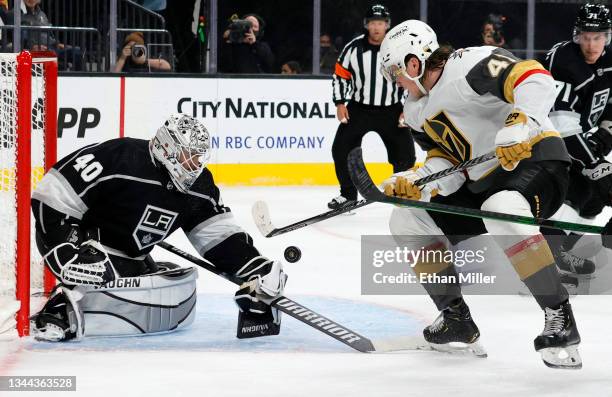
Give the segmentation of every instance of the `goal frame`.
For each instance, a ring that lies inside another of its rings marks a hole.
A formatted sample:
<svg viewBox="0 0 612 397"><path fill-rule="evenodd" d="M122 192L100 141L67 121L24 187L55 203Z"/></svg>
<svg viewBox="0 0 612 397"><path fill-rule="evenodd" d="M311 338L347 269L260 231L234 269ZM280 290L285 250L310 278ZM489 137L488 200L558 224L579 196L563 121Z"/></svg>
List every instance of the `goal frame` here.
<svg viewBox="0 0 612 397"><path fill-rule="evenodd" d="M31 149L32 119L32 64L37 63L43 64L43 77L45 86L44 99L45 116L44 125L44 169L46 173L57 161L57 80L58 68L56 55L52 52L35 52L23 51L16 56L17 133L16 174L17 240L15 272L16 276L16 298L21 304L16 316L18 336L29 336L30 298L30 268L31 238L31 224L30 207L32 178ZM51 291L55 284L55 276L41 263L44 268L43 285L43 290L46 294Z"/></svg>

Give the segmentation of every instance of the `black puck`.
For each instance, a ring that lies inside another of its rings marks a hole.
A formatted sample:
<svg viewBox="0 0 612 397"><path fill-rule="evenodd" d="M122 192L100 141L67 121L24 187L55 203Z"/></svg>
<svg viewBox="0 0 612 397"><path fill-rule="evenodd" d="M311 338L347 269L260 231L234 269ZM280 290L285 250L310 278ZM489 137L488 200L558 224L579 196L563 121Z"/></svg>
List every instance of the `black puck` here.
<svg viewBox="0 0 612 397"><path fill-rule="evenodd" d="M286 248L284 252L284 256L285 260L291 263L294 263L300 260L301 256L301 252L299 248L295 246L290 246Z"/></svg>

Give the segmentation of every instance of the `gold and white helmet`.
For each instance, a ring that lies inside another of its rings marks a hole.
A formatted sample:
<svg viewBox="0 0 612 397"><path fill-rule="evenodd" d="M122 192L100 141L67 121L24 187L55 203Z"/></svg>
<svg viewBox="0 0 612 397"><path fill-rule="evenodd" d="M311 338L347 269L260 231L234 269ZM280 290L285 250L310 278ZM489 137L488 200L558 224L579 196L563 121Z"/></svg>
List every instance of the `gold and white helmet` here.
<svg viewBox="0 0 612 397"><path fill-rule="evenodd" d="M382 58L381 67L381 72L386 79L391 82L395 82L400 75L416 82L422 77L425 67L425 60L439 47L436 34L432 28L424 22L417 20L407 20L396 26L387 33L381 45L381 54ZM405 60L408 55L413 55L417 57L421 64L420 74L414 78L409 76L406 71Z"/></svg>
<svg viewBox="0 0 612 397"><path fill-rule="evenodd" d="M153 156L168 170L171 180L179 191L187 192L205 168L210 158L211 145L209 133L202 123L190 116L176 113L171 115L158 130L155 136L150 143L150 149Z"/></svg>

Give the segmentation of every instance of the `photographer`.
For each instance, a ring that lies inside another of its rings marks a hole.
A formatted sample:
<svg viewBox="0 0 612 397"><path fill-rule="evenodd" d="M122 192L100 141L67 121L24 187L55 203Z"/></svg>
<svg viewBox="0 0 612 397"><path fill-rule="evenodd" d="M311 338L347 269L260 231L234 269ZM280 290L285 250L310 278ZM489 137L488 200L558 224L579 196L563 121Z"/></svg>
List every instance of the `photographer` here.
<svg viewBox="0 0 612 397"><path fill-rule="evenodd" d="M482 44L487 45L499 47L506 48L506 42L503 31L503 26L506 21L506 17L502 15L498 14L489 14L487 18L484 22L482 26L481 34L482 38Z"/></svg>
<svg viewBox="0 0 612 397"><path fill-rule="evenodd" d="M235 19L224 33L223 37L224 41L223 50L221 56L221 71L227 73L272 73L275 71L274 66L274 55L266 42L262 41L265 25L264 20L259 16L255 14L247 14L241 19Z"/></svg>
<svg viewBox="0 0 612 397"><path fill-rule="evenodd" d="M171 66L169 62L163 59L148 59L147 48L144 41L144 35L140 32L134 32L125 37L121 54L117 61L113 70L115 72L160 72L171 71Z"/></svg>

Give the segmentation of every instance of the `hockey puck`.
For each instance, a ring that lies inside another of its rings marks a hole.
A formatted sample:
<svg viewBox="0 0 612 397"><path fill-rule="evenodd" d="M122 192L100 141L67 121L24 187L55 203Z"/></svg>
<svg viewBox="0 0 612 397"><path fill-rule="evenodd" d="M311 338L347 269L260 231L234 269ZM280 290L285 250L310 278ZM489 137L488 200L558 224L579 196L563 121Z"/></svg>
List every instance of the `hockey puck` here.
<svg viewBox="0 0 612 397"><path fill-rule="evenodd" d="M294 263L300 260L301 256L301 252L299 248L295 246L290 246L285 249L284 253L284 257L287 262Z"/></svg>

